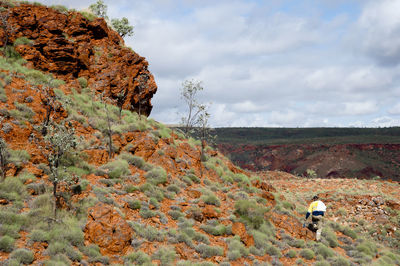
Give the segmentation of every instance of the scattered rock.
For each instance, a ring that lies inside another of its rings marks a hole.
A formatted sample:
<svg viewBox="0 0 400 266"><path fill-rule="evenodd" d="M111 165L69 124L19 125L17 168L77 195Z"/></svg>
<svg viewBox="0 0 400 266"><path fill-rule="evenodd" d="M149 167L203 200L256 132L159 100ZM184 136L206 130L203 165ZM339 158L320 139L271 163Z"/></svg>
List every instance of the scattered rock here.
<svg viewBox="0 0 400 266"><path fill-rule="evenodd" d="M9 203L8 200L4 199L0 199L0 204L3 205L7 205Z"/></svg>
<svg viewBox="0 0 400 266"><path fill-rule="evenodd" d="M254 240L253 236L248 234L247 232L244 224L239 222L235 222L232 226L232 232L234 235L238 235L245 244L246 246L250 246L254 245Z"/></svg>
<svg viewBox="0 0 400 266"><path fill-rule="evenodd" d="M201 192L200 192L196 190L188 190L187 193L188 197L192 198L196 198L196 199L201 197Z"/></svg>
<svg viewBox="0 0 400 266"><path fill-rule="evenodd" d="M211 205L206 205L203 209L202 213L204 218L209 219L214 219L219 217L219 215L215 210L215 208Z"/></svg>
<svg viewBox="0 0 400 266"><path fill-rule="evenodd" d="M390 208L394 210L400 210L400 204L392 200L387 200L385 204Z"/></svg>

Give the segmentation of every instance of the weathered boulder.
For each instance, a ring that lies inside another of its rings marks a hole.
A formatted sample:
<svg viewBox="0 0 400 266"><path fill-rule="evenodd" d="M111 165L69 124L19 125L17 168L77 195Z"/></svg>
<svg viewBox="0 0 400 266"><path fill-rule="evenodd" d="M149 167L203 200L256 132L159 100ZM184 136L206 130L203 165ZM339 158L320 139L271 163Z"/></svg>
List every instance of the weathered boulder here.
<svg viewBox="0 0 400 266"><path fill-rule="evenodd" d="M244 224L239 222L235 222L232 226L232 233L239 236L246 246L253 246L254 244L254 238L253 236L248 234Z"/></svg>
<svg viewBox="0 0 400 266"><path fill-rule="evenodd" d="M219 215L216 211L214 207L211 205L205 205L205 206L202 212L204 218L209 219L215 219L219 217Z"/></svg>
<svg viewBox="0 0 400 266"><path fill-rule="evenodd" d="M102 203L98 203L88 211L88 220L85 229L85 240L91 243L97 244L100 248L103 254L113 254L120 253L130 246L133 233L133 231L124 218L111 206Z"/></svg>

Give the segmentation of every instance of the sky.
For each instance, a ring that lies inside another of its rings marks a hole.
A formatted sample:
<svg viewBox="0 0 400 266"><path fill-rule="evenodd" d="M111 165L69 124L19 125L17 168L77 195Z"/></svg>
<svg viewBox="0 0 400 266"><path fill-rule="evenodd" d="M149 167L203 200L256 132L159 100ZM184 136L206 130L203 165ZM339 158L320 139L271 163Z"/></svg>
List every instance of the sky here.
<svg viewBox="0 0 400 266"><path fill-rule="evenodd" d="M105 0L110 18L127 17L134 28L134 36L125 38L125 44L147 59L151 71L159 88L152 100L154 108L150 116L158 121L168 124L177 124L186 112L186 107L180 96L180 91L185 80L200 80L204 89L198 96L198 101L209 105L211 127L379 127L400 126L400 0L193 0ZM78 0L40 0L47 5L61 4L78 10L86 8L96 1Z"/></svg>

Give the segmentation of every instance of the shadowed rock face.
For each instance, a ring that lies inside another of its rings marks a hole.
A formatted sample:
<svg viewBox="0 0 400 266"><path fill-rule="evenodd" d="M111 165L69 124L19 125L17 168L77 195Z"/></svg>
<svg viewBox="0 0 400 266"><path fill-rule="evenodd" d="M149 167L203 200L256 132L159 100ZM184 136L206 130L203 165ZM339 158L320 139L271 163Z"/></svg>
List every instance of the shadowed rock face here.
<svg viewBox="0 0 400 266"><path fill-rule="evenodd" d="M0 46L3 46L7 38L10 46L18 37L26 37L34 42L32 46L26 45L18 45L16 49L28 63L31 67L46 72L51 72L58 78L70 83L80 77L84 77L88 82L88 86L97 93L102 93L123 108L137 111L148 116L152 109L151 99L157 90L153 75L148 71L148 62L132 50L124 46L124 41L116 32L110 29L104 19L100 18L90 21L78 12L72 12L62 13L46 7L21 4L22 5L6 9L3 14L8 13L8 30L0 29ZM79 88L79 83L75 82L72 87Z"/></svg>

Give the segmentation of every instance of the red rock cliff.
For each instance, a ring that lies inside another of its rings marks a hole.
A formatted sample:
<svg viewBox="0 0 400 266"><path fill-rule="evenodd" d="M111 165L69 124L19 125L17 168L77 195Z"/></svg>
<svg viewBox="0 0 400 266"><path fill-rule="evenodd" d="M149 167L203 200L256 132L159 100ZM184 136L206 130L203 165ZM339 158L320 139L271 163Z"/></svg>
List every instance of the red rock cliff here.
<svg viewBox="0 0 400 266"><path fill-rule="evenodd" d="M88 81L88 86L98 93L104 92L105 96L119 102L124 108L139 111L143 114L149 115L152 109L151 99L157 89L153 76L148 70L148 62L129 48L125 47L123 39L114 31L110 29L104 19L98 18L91 21L85 18L81 13L73 11L62 12L42 6L22 4L11 8L4 2L0 2L0 6L8 7L1 14L6 18L8 29L0 28L0 47L6 42L11 45L18 37L26 37L33 41L33 45L20 45L15 48L29 63L31 67L46 72L50 72L67 82L68 87L80 88L77 78L82 77Z"/></svg>

